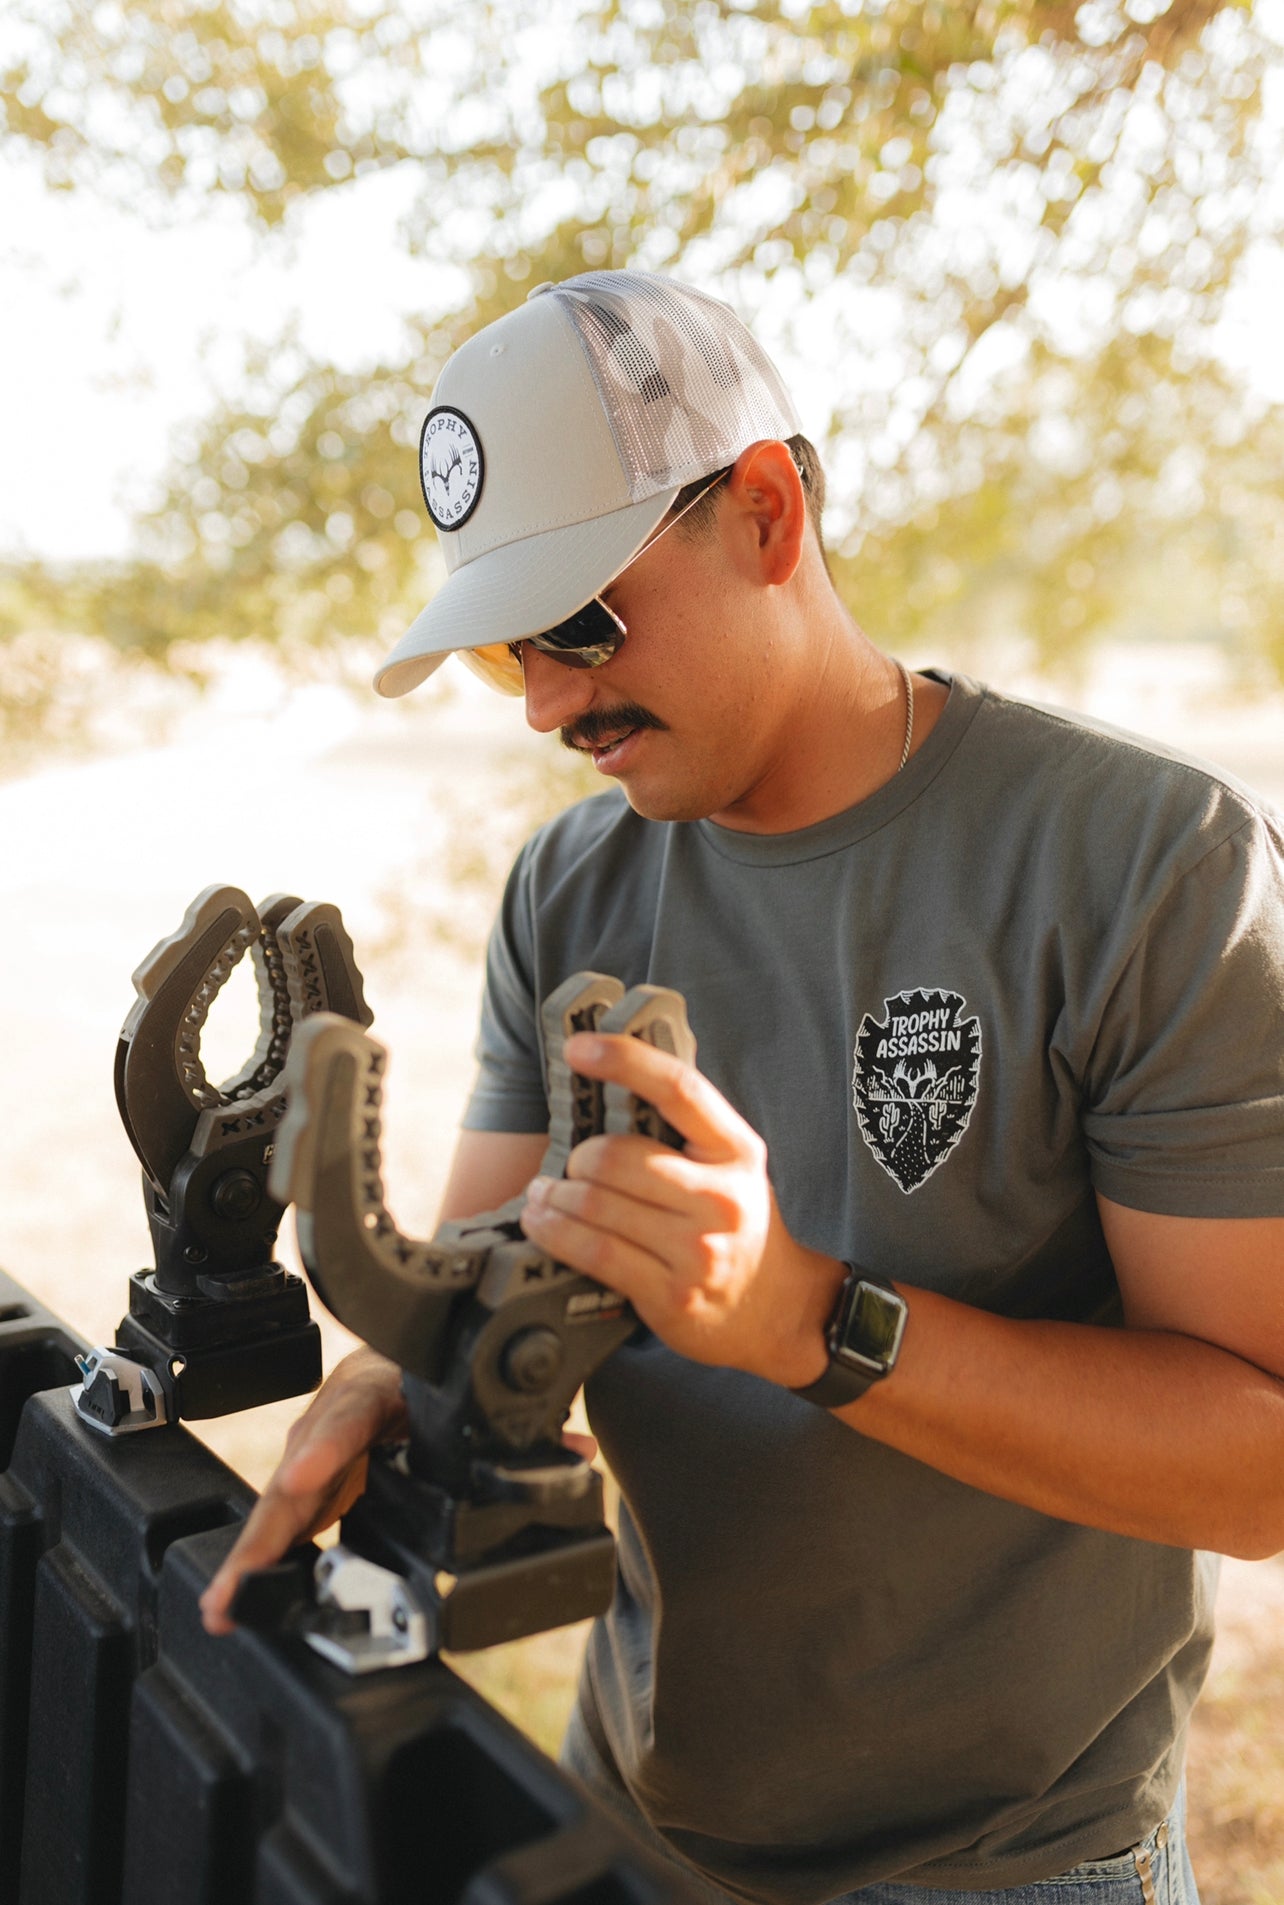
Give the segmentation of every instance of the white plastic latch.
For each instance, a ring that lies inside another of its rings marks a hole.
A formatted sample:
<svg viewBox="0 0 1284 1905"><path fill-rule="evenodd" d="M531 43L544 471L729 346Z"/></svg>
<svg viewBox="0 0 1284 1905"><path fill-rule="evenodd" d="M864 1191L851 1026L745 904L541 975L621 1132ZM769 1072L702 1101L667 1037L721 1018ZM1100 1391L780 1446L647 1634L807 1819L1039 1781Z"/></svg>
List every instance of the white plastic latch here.
<svg viewBox="0 0 1284 1905"><path fill-rule="evenodd" d="M405 1577L363 1558L339 1544L323 1552L316 1565L317 1607L311 1623L304 1630L306 1641L321 1655L348 1673L359 1674L424 1660L431 1654L429 1621Z"/></svg>

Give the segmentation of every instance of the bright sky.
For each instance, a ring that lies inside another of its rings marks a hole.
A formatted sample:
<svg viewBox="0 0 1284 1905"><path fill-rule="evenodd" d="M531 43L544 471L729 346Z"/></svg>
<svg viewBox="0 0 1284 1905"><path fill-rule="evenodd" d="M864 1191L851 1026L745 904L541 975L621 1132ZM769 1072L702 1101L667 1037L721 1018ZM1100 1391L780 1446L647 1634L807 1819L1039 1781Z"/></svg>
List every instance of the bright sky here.
<svg viewBox="0 0 1284 1905"><path fill-rule="evenodd" d="M0 164L0 339L6 436L20 451L0 478L0 553L24 548L54 556L114 555L125 546L131 509L164 470L169 434L186 419L199 418L217 391L233 391L244 338L273 339L292 318L306 349L356 367L397 351L402 314L428 303L425 273L395 242L395 224L409 197L410 180L387 174L329 194L311 208L299 243L257 247L232 206L217 206L195 222L157 230L79 194L48 192L33 165L7 157Z"/></svg>

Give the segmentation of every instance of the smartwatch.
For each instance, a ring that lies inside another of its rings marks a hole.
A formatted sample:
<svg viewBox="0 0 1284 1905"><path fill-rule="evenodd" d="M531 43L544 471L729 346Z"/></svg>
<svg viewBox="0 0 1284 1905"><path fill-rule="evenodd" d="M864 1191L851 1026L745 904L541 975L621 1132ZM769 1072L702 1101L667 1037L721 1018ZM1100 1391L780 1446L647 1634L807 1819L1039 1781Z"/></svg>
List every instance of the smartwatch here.
<svg viewBox="0 0 1284 1905"><path fill-rule="evenodd" d="M908 1315L908 1305L887 1278L850 1263L825 1333L831 1359L827 1370L814 1384L792 1391L801 1398L827 1408L840 1407L861 1397L872 1385L886 1377L897 1361Z"/></svg>

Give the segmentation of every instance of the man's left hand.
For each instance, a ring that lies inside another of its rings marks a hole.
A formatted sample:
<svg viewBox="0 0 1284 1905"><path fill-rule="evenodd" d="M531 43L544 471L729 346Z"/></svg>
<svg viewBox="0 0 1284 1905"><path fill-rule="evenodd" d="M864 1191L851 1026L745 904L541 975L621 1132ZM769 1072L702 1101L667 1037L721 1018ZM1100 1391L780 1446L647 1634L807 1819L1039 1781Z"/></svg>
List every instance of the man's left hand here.
<svg viewBox="0 0 1284 1905"><path fill-rule="evenodd" d="M578 1034L566 1042L565 1059L574 1072L621 1086L652 1105L685 1141L681 1151L635 1135L594 1136L572 1151L564 1180L533 1179L521 1219L524 1232L551 1255L627 1296L643 1321L674 1350L695 1361L741 1369L793 1388L818 1380L829 1360L823 1332L845 1272L840 1262L793 1240L781 1219L769 1180L766 1148L762 1139L696 1069L632 1037Z"/></svg>

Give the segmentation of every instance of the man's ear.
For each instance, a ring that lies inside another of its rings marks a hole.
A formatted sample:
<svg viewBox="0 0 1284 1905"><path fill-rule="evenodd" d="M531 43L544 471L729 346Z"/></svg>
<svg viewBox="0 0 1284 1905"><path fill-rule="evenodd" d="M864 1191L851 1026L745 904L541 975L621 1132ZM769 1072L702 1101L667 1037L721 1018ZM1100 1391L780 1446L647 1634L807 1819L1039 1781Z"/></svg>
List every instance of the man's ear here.
<svg viewBox="0 0 1284 1905"><path fill-rule="evenodd" d="M765 439L753 443L740 454L726 479L730 510L741 533L748 532L742 544L743 556L756 565L762 582L777 587L790 581L800 562L808 524L806 501L801 479L788 446L781 440Z"/></svg>

